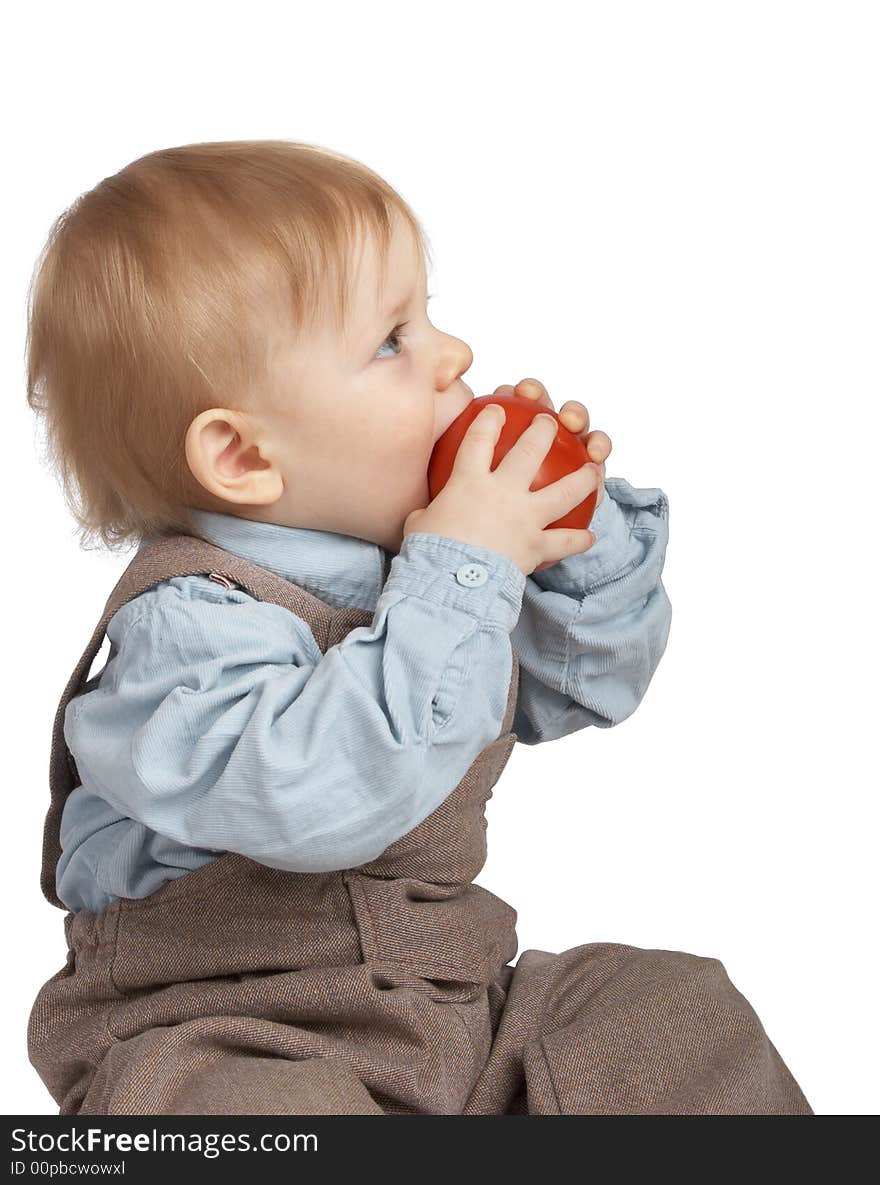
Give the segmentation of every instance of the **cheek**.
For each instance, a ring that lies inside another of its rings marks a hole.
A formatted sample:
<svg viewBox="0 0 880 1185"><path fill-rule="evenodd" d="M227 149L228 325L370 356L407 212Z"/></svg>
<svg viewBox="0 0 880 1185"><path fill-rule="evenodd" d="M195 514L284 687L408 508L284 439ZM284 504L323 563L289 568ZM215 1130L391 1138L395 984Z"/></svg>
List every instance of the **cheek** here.
<svg viewBox="0 0 880 1185"><path fill-rule="evenodd" d="M424 470L433 446L435 431L435 417L433 407L429 407L418 414L411 413L400 425L399 431L393 434L391 442L402 462L413 468Z"/></svg>
<svg viewBox="0 0 880 1185"><path fill-rule="evenodd" d="M402 473L425 469L435 439L436 403L432 391L424 389L425 385L405 364L400 367L372 378L346 404L345 414L334 418L342 423L342 438L364 446L365 467L386 469L391 466Z"/></svg>
<svg viewBox="0 0 880 1185"><path fill-rule="evenodd" d="M374 423L370 434L374 437L381 432L383 439L382 451L389 455L419 463L432 447L435 431L435 407L433 399L426 397L410 387L405 387L383 403L381 415Z"/></svg>

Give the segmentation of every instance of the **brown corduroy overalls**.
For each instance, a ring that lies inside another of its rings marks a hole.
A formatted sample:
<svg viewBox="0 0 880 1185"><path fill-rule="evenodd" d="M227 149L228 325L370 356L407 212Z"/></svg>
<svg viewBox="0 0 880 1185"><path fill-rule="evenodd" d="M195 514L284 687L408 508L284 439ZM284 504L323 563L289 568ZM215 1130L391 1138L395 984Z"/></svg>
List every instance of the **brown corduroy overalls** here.
<svg viewBox="0 0 880 1185"><path fill-rule="evenodd" d="M456 788L436 811L372 862L348 871L305 874L273 869L230 851L143 898L118 900L97 912L66 913L67 963L38 992L28 1024L29 1057L63 1114L386 1114L813 1113L750 1005L714 958L607 943L585 944L558 955L531 949L510 965L516 953L515 910L473 881L486 860L484 807L517 739L511 730L519 681L516 651L501 735L480 753ZM140 548L111 594L99 623L62 696L55 720L50 768L52 798L44 832L42 887L49 902L63 909L55 884L61 812L67 795L80 781L63 735L64 708L84 686L111 616L127 601L172 576L220 574L261 600L289 608L309 624L322 653L374 617L368 610L333 608L293 583L195 537L177 536Z"/></svg>

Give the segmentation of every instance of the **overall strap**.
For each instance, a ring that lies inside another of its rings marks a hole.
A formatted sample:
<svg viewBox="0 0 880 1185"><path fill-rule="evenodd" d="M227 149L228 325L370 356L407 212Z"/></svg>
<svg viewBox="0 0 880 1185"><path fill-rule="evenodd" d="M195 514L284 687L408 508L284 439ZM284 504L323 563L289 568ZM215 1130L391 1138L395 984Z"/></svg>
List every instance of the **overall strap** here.
<svg viewBox="0 0 880 1185"><path fill-rule="evenodd" d="M308 622L323 653L334 640L334 636L345 623L336 621L340 616L356 624L371 620L373 615L365 610L337 611L307 591L261 567L194 536L176 535L141 545L109 596L100 621L65 687L54 720L50 761L50 806L44 823L41 888L48 901L59 908L67 909L56 893L56 866L61 856L60 825L64 804L68 795L81 782L64 737L64 722L67 705L82 689L111 619L122 606L164 580L179 576L202 575L217 577L239 586L257 599L287 608Z"/></svg>

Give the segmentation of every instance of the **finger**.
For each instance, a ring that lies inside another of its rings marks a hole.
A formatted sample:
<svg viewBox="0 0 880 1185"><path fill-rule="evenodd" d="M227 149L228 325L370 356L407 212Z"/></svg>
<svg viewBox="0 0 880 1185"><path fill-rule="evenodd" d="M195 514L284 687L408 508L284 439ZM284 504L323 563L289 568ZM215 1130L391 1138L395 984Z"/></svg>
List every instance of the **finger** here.
<svg viewBox="0 0 880 1185"><path fill-rule="evenodd" d="M533 497L538 503L542 522L546 524L562 517L582 502L593 492L597 492L601 483L601 475L596 466L586 463L580 467L533 493Z"/></svg>
<svg viewBox="0 0 880 1185"><path fill-rule="evenodd" d="M612 450L612 443L610 437L604 432L597 430L589 433L584 442L591 460L601 463L606 461Z"/></svg>
<svg viewBox="0 0 880 1185"><path fill-rule="evenodd" d="M568 429L576 433L581 433L589 429L590 419L588 409L580 401L567 401L560 410L560 417Z"/></svg>
<svg viewBox="0 0 880 1185"><path fill-rule="evenodd" d="M546 389L538 380L524 379L515 388L509 384L504 384L497 387L493 393L497 395L514 396L519 395L531 399L542 406L546 406L551 410L555 410Z"/></svg>
<svg viewBox="0 0 880 1185"><path fill-rule="evenodd" d="M465 433L456 453L450 477L454 474L486 473L491 470L491 466L498 440L506 419L505 409L497 404L486 404L474 418Z"/></svg>
<svg viewBox="0 0 880 1185"><path fill-rule="evenodd" d="M520 395L535 400L541 405L554 409L546 388L539 380L532 378L521 379L514 389L514 395Z"/></svg>
<svg viewBox="0 0 880 1185"><path fill-rule="evenodd" d="M530 424L522 433L499 463L496 472L518 484L526 483L530 485L555 441L559 428L555 417L546 413L537 414Z"/></svg>
<svg viewBox="0 0 880 1185"><path fill-rule="evenodd" d="M555 563L564 558L587 551L596 542L596 535L590 530L581 530L569 528L544 529L541 539L544 552L539 563Z"/></svg>

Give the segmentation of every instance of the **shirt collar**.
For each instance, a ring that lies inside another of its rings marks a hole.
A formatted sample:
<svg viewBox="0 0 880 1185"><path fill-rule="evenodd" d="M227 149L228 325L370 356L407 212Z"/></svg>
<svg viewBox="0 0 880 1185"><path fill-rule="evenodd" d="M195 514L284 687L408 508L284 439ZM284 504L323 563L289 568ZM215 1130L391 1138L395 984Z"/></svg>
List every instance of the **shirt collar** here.
<svg viewBox="0 0 880 1185"><path fill-rule="evenodd" d="M205 540L298 585L337 608L347 607L374 610L389 571L392 554L374 542L335 532L249 520L232 515L190 508L193 525Z"/></svg>

